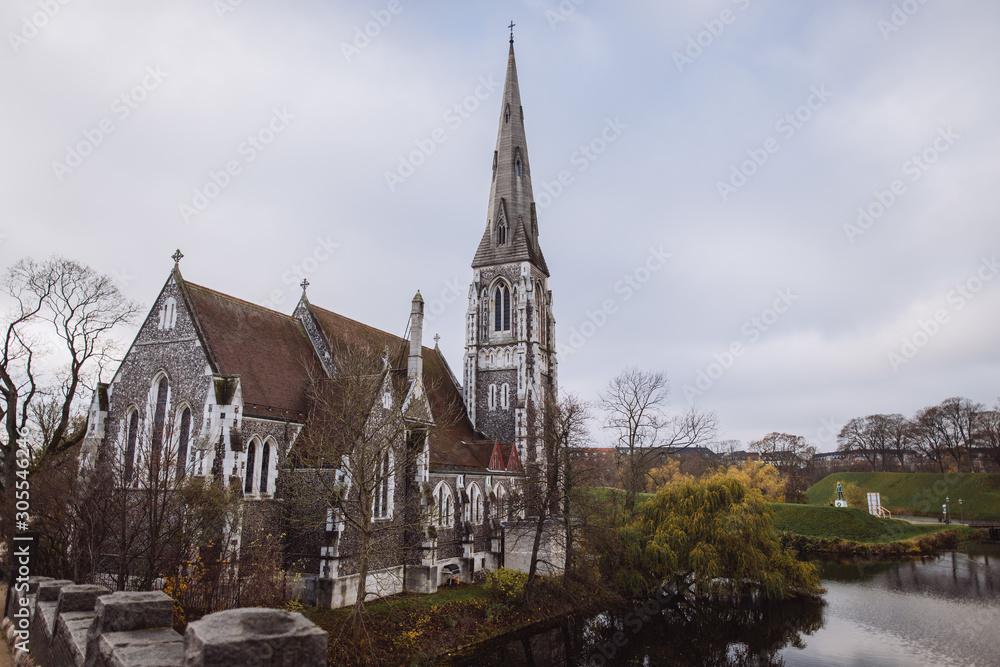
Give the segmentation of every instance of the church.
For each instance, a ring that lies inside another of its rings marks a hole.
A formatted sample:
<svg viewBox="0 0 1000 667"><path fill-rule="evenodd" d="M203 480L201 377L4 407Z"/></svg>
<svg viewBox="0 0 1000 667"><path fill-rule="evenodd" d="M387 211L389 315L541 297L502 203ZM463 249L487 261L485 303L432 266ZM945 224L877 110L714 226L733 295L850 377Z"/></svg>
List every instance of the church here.
<svg viewBox="0 0 1000 667"><path fill-rule="evenodd" d="M310 381L338 375L338 354L359 347L383 352L388 375L398 379L408 400L420 400L428 423L448 421L446 427L423 430L423 455L409 479L392 479L372 508L376 519L392 520L409 484L423 489L434 530L414 537L417 556L383 564L370 577L382 595L409 590L429 593L450 576L469 580L476 571L507 565L505 523L524 512L506 501L519 493L526 464L538 458L537 431L545 397L557 395L555 329L548 269L541 249L513 45L511 38L490 187L485 229L473 256L463 358L457 375L438 347L423 342L423 301L418 290L410 305L409 326L403 336L381 331L309 302L305 280L301 298L290 316L188 281L181 273L179 250L165 284L111 381L98 387L90 408L89 432L81 450L82 467L95 464L105 452L114 452L128 480L142 463L142 447L173 445L177 476L219 481L241 490L246 503L282 503L282 479L302 442L311 410ZM301 574L316 581L319 603L334 607L352 604L357 583L348 531L331 513L325 531L319 530Z"/></svg>

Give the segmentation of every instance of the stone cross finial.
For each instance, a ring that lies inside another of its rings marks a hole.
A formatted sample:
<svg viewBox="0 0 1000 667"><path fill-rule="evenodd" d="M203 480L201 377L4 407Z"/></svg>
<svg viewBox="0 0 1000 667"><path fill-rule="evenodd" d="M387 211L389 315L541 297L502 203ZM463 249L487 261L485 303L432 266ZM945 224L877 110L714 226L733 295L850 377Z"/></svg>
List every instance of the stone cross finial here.
<svg viewBox="0 0 1000 667"><path fill-rule="evenodd" d="M176 269L179 265L179 262L184 256L178 248L172 256L173 261L174 259Z"/></svg>
<svg viewBox="0 0 1000 667"><path fill-rule="evenodd" d="M435 334L434 338L433 338L435 342L435 347L438 347L439 342L441 338L439 334Z"/></svg>
<svg viewBox="0 0 1000 667"><path fill-rule="evenodd" d="M307 288L310 284L308 280L304 278L302 282L300 284L300 288L301 286L303 292L303 296L307 295L306 294L306 290Z"/></svg>
<svg viewBox="0 0 1000 667"><path fill-rule="evenodd" d="M513 29L516 25L512 20L509 26L508 26L510 30L510 41L512 44L513 40Z"/></svg>

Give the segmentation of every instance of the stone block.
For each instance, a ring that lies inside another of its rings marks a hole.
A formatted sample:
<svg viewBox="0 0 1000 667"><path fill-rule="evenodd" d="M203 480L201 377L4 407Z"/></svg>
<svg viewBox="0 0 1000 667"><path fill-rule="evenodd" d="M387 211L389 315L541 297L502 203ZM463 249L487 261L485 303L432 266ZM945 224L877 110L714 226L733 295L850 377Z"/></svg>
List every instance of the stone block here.
<svg viewBox="0 0 1000 667"><path fill-rule="evenodd" d="M438 586L437 567L426 565L407 565L405 573L405 590L409 592L424 594L436 593Z"/></svg>
<svg viewBox="0 0 1000 667"><path fill-rule="evenodd" d="M217 612L189 624L185 636L185 667L284 667L291 664L300 667L321 667L326 666L327 634L300 614L281 610L256 608Z"/></svg>
<svg viewBox="0 0 1000 667"><path fill-rule="evenodd" d="M184 644L182 636L172 629L162 629L119 632L102 635L99 642L98 657L94 667L178 667L184 664Z"/></svg>
<svg viewBox="0 0 1000 667"><path fill-rule="evenodd" d="M36 602L55 602L59 599L61 588L74 585L74 582L69 580L60 580L50 579L47 581L43 581L36 583ZM29 583L29 591L30 589L30 581Z"/></svg>
<svg viewBox="0 0 1000 667"><path fill-rule="evenodd" d="M89 630L86 640L86 667L93 667L98 664L99 646L102 635L112 633L172 627L173 600L166 594L161 591L150 592L118 592L98 597L94 609L94 621Z"/></svg>
<svg viewBox="0 0 1000 667"><path fill-rule="evenodd" d="M54 581L54 579L50 577L42 576L32 576L27 579L28 587L28 594L35 594L39 585L44 582Z"/></svg>
<svg viewBox="0 0 1000 667"><path fill-rule="evenodd" d="M60 614L65 612L94 611L97 601L100 596L112 595L107 588L96 585L69 585L62 588L58 597L59 605L58 609Z"/></svg>
<svg viewBox="0 0 1000 667"><path fill-rule="evenodd" d="M57 627L51 648L51 654L52 664L61 667L82 667L85 663L88 631L92 626L94 619L94 613L85 611L60 612L57 622Z"/></svg>

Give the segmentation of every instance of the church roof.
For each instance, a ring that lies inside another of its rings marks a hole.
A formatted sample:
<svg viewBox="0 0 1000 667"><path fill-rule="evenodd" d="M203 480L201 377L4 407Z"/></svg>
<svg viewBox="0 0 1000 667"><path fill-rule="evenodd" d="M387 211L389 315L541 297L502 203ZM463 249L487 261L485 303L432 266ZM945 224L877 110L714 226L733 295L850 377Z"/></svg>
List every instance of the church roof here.
<svg viewBox="0 0 1000 667"><path fill-rule="evenodd" d="M513 46L511 41L495 152L486 229L472 264L473 268L510 262L531 261L548 277L548 270L538 240L538 227L531 182L531 175ZM502 244L498 242L497 229L500 224L507 224L506 241Z"/></svg>
<svg viewBox="0 0 1000 667"><path fill-rule="evenodd" d="M424 346L422 350L423 362L423 382L435 425L430 431L431 469L437 471L485 472L493 442L483 440L482 434L476 431L467 414L461 392L443 356L438 349ZM405 372L409 347L408 340L311 304L310 309L328 342L335 351L339 346L364 347L380 354L387 347L390 352L390 364L395 369ZM484 457L480 443L488 446Z"/></svg>
<svg viewBox="0 0 1000 667"><path fill-rule="evenodd" d="M303 326L297 319L183 280L177 273L178 283L194 315L201 339L217 374L240 377L245 412L252 415L294 421L304 421L307 408L306 393L308 377L320 372L316 357Z"/></svg>

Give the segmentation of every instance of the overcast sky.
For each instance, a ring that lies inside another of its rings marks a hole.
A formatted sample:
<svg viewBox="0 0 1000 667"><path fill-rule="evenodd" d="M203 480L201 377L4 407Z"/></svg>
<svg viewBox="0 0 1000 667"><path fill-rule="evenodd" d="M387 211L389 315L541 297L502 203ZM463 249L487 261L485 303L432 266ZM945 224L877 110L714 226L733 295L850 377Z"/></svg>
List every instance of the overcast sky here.
<svg viewBox="0 0 1000 667"><path fill-rule="evenodd" d="M307 274L311 302L402 336L411 298L419 288L428 304L427 338L437 333L452 368L460 369L470 261L483 233L511 19L543 250L552 275L561 387L588 399L626 365L668 372L676 410L692 401L718 412L726 437L750 441L774 430L801 434L823 451L835 448L834 433L851 417L880 412L912 412L958 394L994 406L1000 393L1000 224L1000 38L1000 5L993 0L795 2L791 0L486 2L185 0L6 0L0 9L0 254L4 268L25 256L64 255L116 276L127 295L148 305L154 300L180 247L185 279L290 313Z"/></svg>

